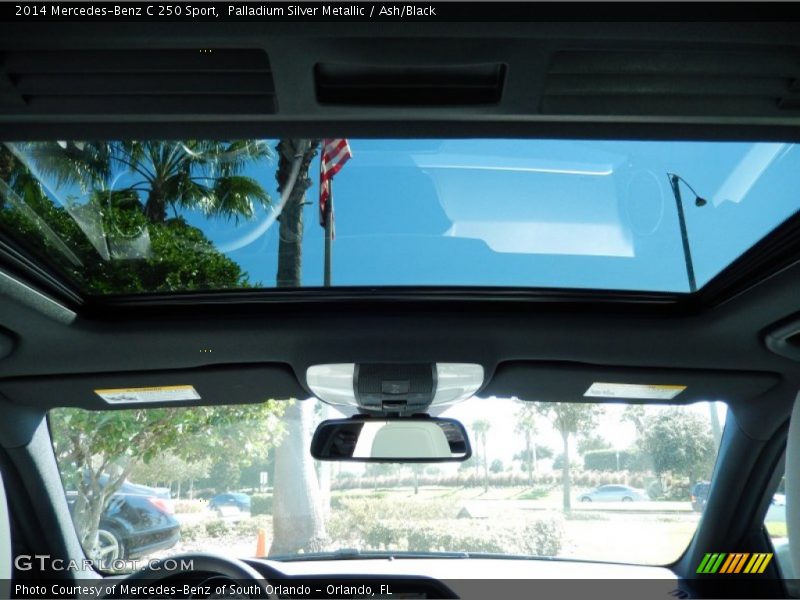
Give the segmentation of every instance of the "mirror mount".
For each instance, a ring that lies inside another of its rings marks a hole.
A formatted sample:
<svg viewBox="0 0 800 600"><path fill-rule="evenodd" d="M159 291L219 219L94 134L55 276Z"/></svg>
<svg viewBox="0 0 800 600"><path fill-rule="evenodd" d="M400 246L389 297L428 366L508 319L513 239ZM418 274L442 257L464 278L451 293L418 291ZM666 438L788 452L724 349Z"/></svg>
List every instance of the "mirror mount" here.
<svg viewBox="0 0 800 600"><path fill-rule="evenodd" d="M472 454L467 432L461 423L453 419L438 418L423 414L417 414L407 417L372 416L360 414L347 419L326 420L320 424L314 434L311 445L311 454L316 460L339 461L418 463L447 462L458 462L468 460Z"/></svg>

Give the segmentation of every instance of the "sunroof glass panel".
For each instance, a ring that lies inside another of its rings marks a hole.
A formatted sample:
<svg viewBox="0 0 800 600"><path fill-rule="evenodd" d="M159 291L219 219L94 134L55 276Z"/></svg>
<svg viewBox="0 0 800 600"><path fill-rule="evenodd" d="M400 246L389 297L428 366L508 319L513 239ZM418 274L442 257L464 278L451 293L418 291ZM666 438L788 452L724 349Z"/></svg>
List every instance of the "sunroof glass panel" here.
<svg viewBox="0 0 800 600"><path fill-rule="evenodd" d="M0 225L4 236L71 280L88 295L284 287L439 286L589 289L688 293L698 289L800 208L800 152L793 144L687 142L475 139L471 140L288 140L55 141L7 143L0 149Z"/></svg>

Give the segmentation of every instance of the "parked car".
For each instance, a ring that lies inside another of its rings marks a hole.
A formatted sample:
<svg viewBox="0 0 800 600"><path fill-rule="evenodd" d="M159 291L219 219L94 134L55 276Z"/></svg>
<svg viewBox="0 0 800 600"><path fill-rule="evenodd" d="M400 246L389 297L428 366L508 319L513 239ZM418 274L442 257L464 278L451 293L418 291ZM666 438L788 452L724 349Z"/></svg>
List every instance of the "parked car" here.
<svg viewBox="0 0 800 600"><path fill-rule="evenodd" d="M251 499L249 495L243 493L227 492L214 496L210 501L209 508L213 510L220 510L224 508L236 508L242 512L250 512L251 508Z"/></svg>
<svg viewBox="0 0 800 600"><path fill-rule="evenodd" d="M151 487L126 481L121 485L119 492L124 493L149 496L158 498L162 500L164 505L170 514L174 513L174 503L169 488L157 487Z"/></svg>
<svg viewBox="0 0 800 600"><path fill-rule="evenodd" d="M625 485L610 484L612 485L602 485L580 495L578 499L582 502L612 502L619 501L623 502L642 501L650 500L644 490Z"/></svg>
<svg viewBox="0 0 800 600"><path fill-rule="evenodd" d="M180 539L180 524L173 515L171 501L158 496L153 489L146 486L124 482L118 492L112 495L101 517L97 546L86 554L95 561L109 563L114 560L139 558L160 550L172 548ZM71 512L77 499L77 491L67 491L67 499Z"/></svg>
<svg viewBox="0 0 800 600"><path fill-rule="evenodd" d="M697 482L693 487L691 491L691 504L694 511L702 513L705 508L710 488L710 482Z"/></svg>
<svg viewBox="0 0 800 600"><path fill-rule="evenodd" d="M785 494L779 493L775 493L771 501L765 519L767 521L785 522L786 517L785 512L786 498ZM691 502L693 510L697 512L703 512L705 509L711 484L708 482L698 482L693 486L691 494Z"/></svg>

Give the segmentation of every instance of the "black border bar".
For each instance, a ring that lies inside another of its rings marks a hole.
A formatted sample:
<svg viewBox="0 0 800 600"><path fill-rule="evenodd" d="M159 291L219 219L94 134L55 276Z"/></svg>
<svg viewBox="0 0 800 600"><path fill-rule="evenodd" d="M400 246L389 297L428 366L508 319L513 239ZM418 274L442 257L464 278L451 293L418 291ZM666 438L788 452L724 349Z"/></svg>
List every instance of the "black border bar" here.
<svg viewBox="0 0 800 600"><path fill-rule="evenodd" d="M37 23L52 22L293 22L301 23L322 22L541 22L573 21L596 22L630 21L715 22L784 22L797 20L796 4L792 2L589 2L582 1L548 2L276 2L269 0L247 1L159 1L155 0L125 1L92 0L79 2L43 2L29 1L0 2L0 21Z"/></svg>

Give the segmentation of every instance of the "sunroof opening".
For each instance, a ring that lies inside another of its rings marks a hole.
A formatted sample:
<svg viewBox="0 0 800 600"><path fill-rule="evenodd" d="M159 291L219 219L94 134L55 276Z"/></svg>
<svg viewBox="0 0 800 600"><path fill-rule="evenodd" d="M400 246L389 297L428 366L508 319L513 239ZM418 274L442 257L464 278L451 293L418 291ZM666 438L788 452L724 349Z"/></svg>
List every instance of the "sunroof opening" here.
<svg viewBox="0 0 800 600"><path fill-rule="evenodd" d="M0 234L77 285L87 295L131 294L263 288L442 286L585 289L687 293L698 289L800 208L800 153L794 144L648 141L308 139L214 141L189 139L176 141L66 141L6 143L0 149Z"/></svg>

